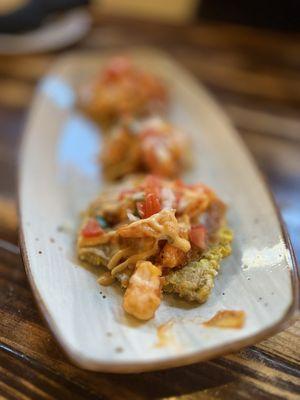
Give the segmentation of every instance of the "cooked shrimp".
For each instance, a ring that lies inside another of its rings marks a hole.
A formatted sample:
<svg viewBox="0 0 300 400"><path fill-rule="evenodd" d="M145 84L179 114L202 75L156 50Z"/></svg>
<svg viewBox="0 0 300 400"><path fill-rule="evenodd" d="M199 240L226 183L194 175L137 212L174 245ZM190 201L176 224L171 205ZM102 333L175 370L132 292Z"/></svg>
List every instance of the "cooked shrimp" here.
<svg viewBox="0 0 300 400"><path fill-rule="evenodd" d="M161 301L161 270L149 261L139 261L137 264L136 269L129 281L129 283L124 296L123 307L127 313L141 320L148 320L152 318Z"/></svg>
<svg viewBox="0 0 300 400"><path fill-rule="evenodd" d="M163 267L168 268L174 268L180 265L184 265L186 261L186 254L182 250L177 248L173 246L168 243L166 243L160 253L158 257L159 264Z"/></svg>

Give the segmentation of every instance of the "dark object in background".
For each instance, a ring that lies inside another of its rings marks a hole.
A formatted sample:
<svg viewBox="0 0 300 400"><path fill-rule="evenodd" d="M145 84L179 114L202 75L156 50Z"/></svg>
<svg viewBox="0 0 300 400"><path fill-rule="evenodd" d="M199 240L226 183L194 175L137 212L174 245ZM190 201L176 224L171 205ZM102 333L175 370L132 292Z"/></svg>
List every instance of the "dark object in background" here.
<svg viewBox="0 0 300 400"><path fill-rule="evenodd" d="M87 5L90 0L30 0L29 2L12 12L5 15L0 15L0 33L18 33L35 29L40 26L43 21L48 17L58 12L61 12L76 7Z"/></svg>
<svg viewBox="0 0 300 400"><path fill-rule="evenodd" d="M208 21L215 21L235 23L265 28L292 31L300 31L300 0L225 0L202 0L199 8L198 15L200 19Z"/></svg>

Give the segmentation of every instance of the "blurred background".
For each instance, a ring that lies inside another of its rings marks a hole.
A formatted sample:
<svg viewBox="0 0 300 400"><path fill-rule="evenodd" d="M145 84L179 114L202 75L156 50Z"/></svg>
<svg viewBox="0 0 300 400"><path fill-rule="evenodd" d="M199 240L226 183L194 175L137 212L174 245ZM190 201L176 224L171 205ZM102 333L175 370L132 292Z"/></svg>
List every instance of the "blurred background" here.
<svg viewBox="0 0 300 400"><path fill-rule="evenodd" d="M196 394L202 392L205 399L219 398L242 399L297 398L296 378L299 374L299 320L286 331L237 354L173 371L122 377L81 371L67 362L38 315L25 274L18 247L17 188L16 181L20 141L35 88L42 77L60 57L69 52L96 52L100 54L107 50L120 50L133 46L153 46L165 51L192 73L210 92L228 115L255 159L271 189L288 228L298 260L300 256L300 37L299 29L300 1L221 0L0 0L0 316L0 397L12 399L46 399L160 398L180 394L180 399L199 399Z"/></svg>

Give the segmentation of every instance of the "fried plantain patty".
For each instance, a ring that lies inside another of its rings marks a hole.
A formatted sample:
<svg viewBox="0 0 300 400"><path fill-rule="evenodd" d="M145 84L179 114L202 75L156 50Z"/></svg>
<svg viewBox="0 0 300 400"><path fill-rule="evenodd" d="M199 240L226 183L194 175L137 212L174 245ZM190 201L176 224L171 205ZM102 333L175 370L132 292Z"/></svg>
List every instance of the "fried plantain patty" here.
<svg viewBox="0 0 300 400"><path fill-rule="evenodd" d="M231 242L233 238L232 230L222 227L218 233L218 242L210 247L203 255L199 261L192 261L182 268L171 272L165 276L163 291L169 293L175 293L189 301L195 301L202 303L206 301L214 285L214 280L220 267L221 260L231 254Z"/></svg>

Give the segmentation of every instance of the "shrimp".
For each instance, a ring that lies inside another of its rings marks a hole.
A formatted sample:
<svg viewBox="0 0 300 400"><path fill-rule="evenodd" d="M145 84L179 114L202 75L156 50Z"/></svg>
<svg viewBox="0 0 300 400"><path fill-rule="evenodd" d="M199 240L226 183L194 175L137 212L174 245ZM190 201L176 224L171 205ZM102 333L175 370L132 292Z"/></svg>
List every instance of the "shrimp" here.
<svg viewBox="0 0 300 400"><path fill-rule="evenodd" d="M178 266L183 265L186 261L187 257L185 253L181 250L173 246L168 243L166 243L160 253L158 257L158 261L159 260L162 267L169 268L174 268Z"/></svg>
<svg viewBox="0 0 300 400"><path fill-rule="evenodd" d="M136 266L136 270L131 277L124 296L123 305L125 311L129 314L141 320L150 320L154 315L156 310L159 306L161 301L161 270L149 261L139 261Z"/></svg>

